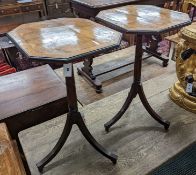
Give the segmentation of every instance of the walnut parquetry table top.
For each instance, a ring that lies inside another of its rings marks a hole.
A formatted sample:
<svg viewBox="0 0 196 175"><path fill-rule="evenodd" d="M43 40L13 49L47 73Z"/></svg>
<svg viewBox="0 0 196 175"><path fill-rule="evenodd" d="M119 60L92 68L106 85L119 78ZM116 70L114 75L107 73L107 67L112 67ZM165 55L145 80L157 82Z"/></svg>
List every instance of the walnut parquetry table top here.
<svg viewBox="0 0 196 175"><path fill-rule="evenodd" d="M165 32L179 28L191 23L191 21L188 15L188 14L183 13L170 10L149 5L130 5L126 6L102 11L95 17L100 21L113 28L124 33L136 33L153 34Z"/></svg>
<svg viewBox="0 0 196 175"><path fill-rule="evenodd" d="M8 33L8 35L10 38L22 52L32 59L60 61L67 63L68 62L73 62L82 61L85 56L89 56L101 51L116 47L120 44L122 34L118 32L106 27L86 19L68 18L60 18L58 19L50 20L32 23L24 24L20 26Z"/></svg>

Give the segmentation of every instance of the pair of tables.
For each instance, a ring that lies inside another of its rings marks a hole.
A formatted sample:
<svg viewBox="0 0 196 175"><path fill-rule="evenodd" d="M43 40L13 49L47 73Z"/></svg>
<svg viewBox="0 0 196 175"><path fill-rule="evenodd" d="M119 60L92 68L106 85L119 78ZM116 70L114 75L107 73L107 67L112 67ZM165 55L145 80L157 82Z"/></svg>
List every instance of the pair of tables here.
<svg viewBox="0 0 196 175"><path fill-rule="evenodd" d="M21 25L7 34L22 53L35 61L52 62L64 63L64 73L66 82L69 111L63 132L58 141L50 153L37 164L39 171L43 171L43 169L58 153L66 141L71 131L73 125L76 124L86 139L96 150L109 159L115 164L117 161L117 156L100 145L91 134L86 126L82 116L78 109L77 102L77 98L73 68L73 64L79 62L84 61L87 56L92 58L96 55L117 48L120 44L122 38L122 34L136 34L136 50L134 66L134 80L127 98L119 112L104 126L106 131L121 118L131 103L133 99L138 94L144 106L151 116L167 129L169 128L170 123L161 118L152 108L148 102L144 93L141 80L142 56L143 51L142 46L142 41L143 35L161 34L162 33L178 29L191 23L191 21L187 14L173 11L153 6L143 5L132 5L128 6L101 11L97 16L97 20L110 28L86 19L78 19L64 18Z"/></svg>

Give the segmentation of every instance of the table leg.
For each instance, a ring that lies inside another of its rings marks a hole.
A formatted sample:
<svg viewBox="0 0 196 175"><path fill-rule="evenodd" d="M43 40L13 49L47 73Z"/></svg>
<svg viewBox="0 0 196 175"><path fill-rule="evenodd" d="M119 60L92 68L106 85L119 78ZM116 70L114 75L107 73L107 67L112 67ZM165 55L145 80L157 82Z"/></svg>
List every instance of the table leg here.
<svg viewBox="0 0 196 175"><path fill-rule="evenodd" d="M44 167L56 156L63 146L67 139L71 131L73 125L76 124L79 128L81 132L88 142L100 153L104 156L109 159L115 164L117 161L117 156L109 151L108 151L97 142L91 134L86 126L84 122L83 117L79 111L78 110L77 101L77 97L75 83L74 73L73 69L73 65L71 65L71 70L72 72L70 77L66 77L67 96L69 109L69 113L67 115L67 120L62 133L58 141L50 153L38 163L37 164L38 169L41 173L42 172Z"/></svg>
<svg viewBox="0 0 196 175"><path fill-rule="evenodd" d="M147 36L148 42L148 46L143 50L146 52L149 54L150 54L158 59L163 61L162 65L164 66L162 67L166 67L168 65L169 59L163 58L160 53L157 52L158 47L159 47L158 45L161 40L162 40L160 35L157 36L153 35L151 36Z"/></svg>
<svg viewBox="0 0 196 175"><path fill-rule="evenodd" d="M93 63L93 59L86 59L83 64L84 66L81 68L77 68L78 72L78 74L84 76L95 88L97 93L101 93L102 91L102 86L101 82L97 79L95 75L93 75L93 69L92 65Z"/></svg>
<svg viewBox="0 0 196 175"><path fill-rule="evenodd" d="M157 121L161 124L163 125L166 130L169 128L170 124L169 122L162 119L152 108L148 102L145 95L141 82L141 76L142 58L143 53L142 44L142 35L137 35L136 42L136 50L134 68L134 78L132 86L128 96L122 107L118 113L108 122L104 125L106 131L108 132L110 127L116 123L123 115L130 105L132 101L137 95L138 94L142 102L142 103L150 115Z"/></svg>

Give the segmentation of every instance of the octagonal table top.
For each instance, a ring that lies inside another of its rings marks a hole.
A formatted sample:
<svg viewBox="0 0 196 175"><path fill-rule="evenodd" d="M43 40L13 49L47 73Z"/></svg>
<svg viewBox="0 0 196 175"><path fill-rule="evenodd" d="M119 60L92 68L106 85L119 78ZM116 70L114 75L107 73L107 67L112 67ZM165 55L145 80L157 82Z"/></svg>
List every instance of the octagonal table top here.
<svg viewBox="0 0 196 175"><path fill-rule="evenodd" d="M103 52L109 49L112 49L119 46L121 40L122 34L118 32L106 27L86 19L72 18L58 18L60 19L48 20L44 21L25 24L21 25L15 29L8 33L8 36L21 51L23 53L30 58L45 61L57 61L65 63L72 62L78 62L83 60L87 56L93 56L94 54Z"/></svg>
<svg viewBox="0 0 196 175"><path fill-rule="evenodd" d="M188 15L188 14L183 13L166 9L154 6L148 5L130 5L122 7L116 8L115 8L102 11L97 15L96 19L101 22L110 27L123 33L131 33L152 34L157 34L161 33L180 28L187 25L191 24L191 21Z"/></svg>

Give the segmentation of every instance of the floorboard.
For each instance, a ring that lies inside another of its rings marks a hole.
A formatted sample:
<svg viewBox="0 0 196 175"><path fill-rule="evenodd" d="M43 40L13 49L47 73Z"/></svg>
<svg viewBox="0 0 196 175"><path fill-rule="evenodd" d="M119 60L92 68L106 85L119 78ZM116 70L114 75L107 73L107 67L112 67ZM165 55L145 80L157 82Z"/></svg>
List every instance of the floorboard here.
<svg viewBox="0 0 196 175"><path fill-rule="evenodd" d="M143 107L138 98L134 99L133 103L128 110L117 124L111 128L110 133L105 133L103 124L109 120L119 110L127 95L128 89L96 102L83 107L81 110L85 116L85 121L90 131L100 143L110 150L114 152L119 156L118 163L114 166L110 161L99 154L89 145L79 131L77 127L74 127L69 138L59 154L55 158L48 166L44 175L57 175L61 174L68 175L143 175L147 174L185 149L196 141L196 119L194 114L184 110L171 101L168 96L168 88L176 81L176 77L175 73L171 74L167 73L148 81L144 82L144 89L151 105L163 118L171 121L171 127L167 133L160 124L153 120ZM20 132L19 137L32 173L32 175L39 175L35 164L49 152L57 141L62 131L65 121L65 115L52 120Z"/></svg>

